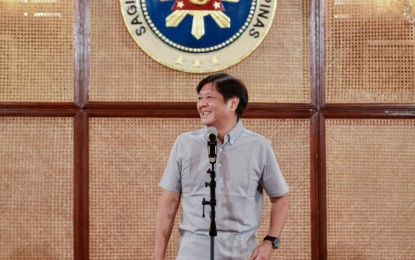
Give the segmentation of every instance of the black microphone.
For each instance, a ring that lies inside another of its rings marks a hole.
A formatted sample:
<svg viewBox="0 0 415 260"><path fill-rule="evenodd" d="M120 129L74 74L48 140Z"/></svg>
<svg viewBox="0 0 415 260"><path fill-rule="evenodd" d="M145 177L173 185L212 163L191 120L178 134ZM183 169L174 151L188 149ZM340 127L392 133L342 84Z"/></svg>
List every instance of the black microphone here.
<svg viewBox="0 0 415 260"><path fill-rule="evenodd" d="M217 155L216 146L216 141L218 132L216 128L214 127L209 127L206 131L206 137L208 141L207 143L208 147L208 151L211 164L216 162L216 153Z"/></svg>

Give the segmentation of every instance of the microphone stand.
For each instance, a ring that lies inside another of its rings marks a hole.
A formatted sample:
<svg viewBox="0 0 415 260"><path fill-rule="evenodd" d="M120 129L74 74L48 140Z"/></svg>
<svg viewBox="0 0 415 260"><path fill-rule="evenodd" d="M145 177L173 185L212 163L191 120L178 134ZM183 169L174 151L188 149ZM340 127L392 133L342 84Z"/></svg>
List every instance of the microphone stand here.
<svg viewBox="0 0 415 260"><path fill-rule="evenodd" d="M214 260L214 237L217 236L217 232L215 218L216 195L215 194L216 183L215 178L216 177L214 168L216 161L216 137L213 133L209 137L208 145L209 149L209 156L212 169L207 169L207 173L210 174L211 179L210 183L206 182L205 187L210 186L210 201L206 201L204 197L202 202L203 208L203 217L205 217L204 209L205 205L210 205L211 209L210 215L211 221L209 232L210 238L210 260Z"/></svg>

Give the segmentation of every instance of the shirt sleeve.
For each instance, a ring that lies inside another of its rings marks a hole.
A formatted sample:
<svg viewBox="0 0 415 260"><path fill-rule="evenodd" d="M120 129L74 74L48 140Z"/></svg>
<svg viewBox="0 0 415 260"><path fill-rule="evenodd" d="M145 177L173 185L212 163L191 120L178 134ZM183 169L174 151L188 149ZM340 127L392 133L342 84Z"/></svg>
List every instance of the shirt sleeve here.
<svg viewBox="0 0 415 260"><path fill-rule="evenodd" d="M266 149L266 161L263 173L261 177L261 184L264 189L269 197L279 197L284 195L288 192L289 188L284 178L277 161L274 153L271 146L272 145L268 145Z"/></svg>
<svg viewBox="0 0 415 260"><path fill-rule="evenodd" d="M176 140L175 144L174 144L168 161L164 172L161 180L159 184L159 186L167 190L175 192L181 192L181 172L179 163L177 159L178 149L178 140Z"/></svg>

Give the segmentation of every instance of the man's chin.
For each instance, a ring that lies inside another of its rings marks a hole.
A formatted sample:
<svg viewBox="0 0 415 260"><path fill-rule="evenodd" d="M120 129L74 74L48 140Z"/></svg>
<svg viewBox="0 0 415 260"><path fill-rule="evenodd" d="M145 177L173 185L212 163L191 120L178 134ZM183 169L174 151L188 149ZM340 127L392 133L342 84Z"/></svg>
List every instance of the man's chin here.
<svg viewBox="0 0 415 260"><path fill-rule="evenodd" d="M201 119L202 126L203 125L207 127L211 127L213 124L212 122L206 121L203 119Z"/></svg>

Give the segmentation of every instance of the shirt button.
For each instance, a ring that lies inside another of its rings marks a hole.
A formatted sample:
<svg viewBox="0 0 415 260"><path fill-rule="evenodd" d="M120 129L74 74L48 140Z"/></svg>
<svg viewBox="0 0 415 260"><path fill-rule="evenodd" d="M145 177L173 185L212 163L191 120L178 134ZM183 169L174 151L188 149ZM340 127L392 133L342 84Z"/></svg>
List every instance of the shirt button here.
<svg viewBox="0 0 415 260"><path fill-rule="evenodd" d="M222 151L222 149L221 147L219 151Z"/></svg>
<svg viewBox="0 0 415 260"><path fill-rule="evenodd" d="M220 167L221 167L221 164L217 165Z"/></svg>
<svg viewBox="0 0 415 260"><path fill-rule="evenodd" d="M233 141L229 141L232 143L233 143Z"/></svg>

